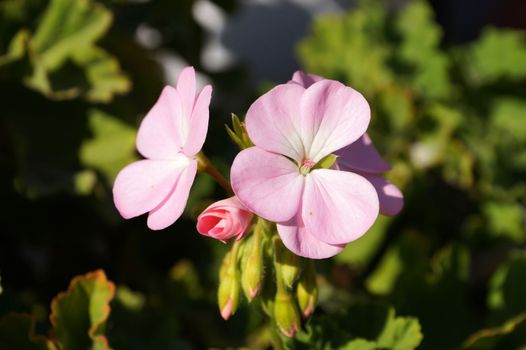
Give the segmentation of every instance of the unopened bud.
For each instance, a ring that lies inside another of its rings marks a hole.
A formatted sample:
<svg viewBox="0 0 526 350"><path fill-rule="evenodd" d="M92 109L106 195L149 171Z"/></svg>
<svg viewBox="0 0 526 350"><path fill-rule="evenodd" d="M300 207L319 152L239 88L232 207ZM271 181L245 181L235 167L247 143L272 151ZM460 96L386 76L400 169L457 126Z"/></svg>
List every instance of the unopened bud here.
<svg viewBox="0 0 526 350"><path fill-rule="evenodd" d="M298 282L296 293L298 304L301 312L304 319L308 318L314 311L317 302L318 292L314 267L312 261L308 261L307 266L303 272Z"/></svg>
<svg viewBox="0 0 526 350"><path fill-rule="evenodd" d="M281 333L288 337L293 337L299 330L301 325L301 321L300 317L299 312L293 299L289 292L278 288L278 291L274 303L274 318L277 326Z"/></svg>
<svg viewBox="0 0 526 350"><path fill-rule="evenodd" d="M245 247L244 257L243 261L241 281L244 293L248 300L250 301L258 295L263 278L264 269L263 265L262 246L259 233L255 232L250 241ZM257 225L255 230L258 230Z"/></svg>
<svg viewBox="0 0 526 350"><path fill-rule="evenodd" d="M279 239L276 239L274 244L275 250L275 258L277 278L281 278L286 287L290 289L292 288L299 275L301 271L301 261L300 257L296 255L286 248Z"/></svg>
<svg viewBox="0 0 526 350"><path fill-rule="evenodd" d="M232 249L234 250L226 254L220 270L220 278L218 292L218 304L222 318L226 320L236 312L239 303L240 283L239 272L236 259L237 249Z"/></svg>

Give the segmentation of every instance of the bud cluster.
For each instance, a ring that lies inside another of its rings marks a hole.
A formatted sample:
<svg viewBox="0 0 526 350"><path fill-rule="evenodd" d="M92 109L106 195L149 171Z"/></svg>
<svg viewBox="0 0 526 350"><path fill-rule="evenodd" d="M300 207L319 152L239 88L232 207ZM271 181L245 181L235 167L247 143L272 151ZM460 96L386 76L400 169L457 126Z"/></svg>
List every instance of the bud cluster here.
<svg viewBox="0 0 526 350"><path fill-rule="evenodd" d="M309 317L315 309L317 298L316 274L312 260L304 259L289 251L282 243L271 224L263 219L257 218L251 229L253 233L234 243L231 250L225 256L220 272L220 281L218 293L218 301L221 315L225 320L237 311L242 291L249 303L258 300L266 313L271 318L281 333L288 337L292 337L301 329L301 320Z"/></svg>

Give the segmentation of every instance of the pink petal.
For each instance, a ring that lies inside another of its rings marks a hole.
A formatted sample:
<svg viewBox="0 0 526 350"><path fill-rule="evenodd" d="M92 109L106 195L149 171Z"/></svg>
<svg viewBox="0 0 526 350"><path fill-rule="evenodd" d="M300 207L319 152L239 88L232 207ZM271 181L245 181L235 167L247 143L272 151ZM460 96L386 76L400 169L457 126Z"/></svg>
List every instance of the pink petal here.
<svg viewBox="0 0 526 350"><path fill-rule="evenodd" d="M304 144L307 150L308 158L316 162L327 155L352 143L365 133L370 120L370 108L364 97L358 92L336 81L328 80L322 80L310 86L306 91L301 101L302 124Z"/></svg>
<svg viewBox="0 0 526 350"><path fill-rule="evenodd" d="M339 253L344 249L345 245L331 245L321 241L307 231L301 219L300 214L297 217L284 224L277 224L278 232L283 243L287 248L297 255L308 258L315 259L322 259L331 257Z"/></svg>
<svg viewBox="0 0 526 350"><path fill-rule="evenodd" d="M153 209L166 198L172 189L182 168L185 164L186 157L182 158L180 156L178 160L142 160L132 163L121 170L116 179L114 184L113 191L114 202L116 207L122 216L127 219L143 214Z"/></svg>
<svg viewBox="0 0 526 350"><path fill-rule="evenodd" d="M139 129L136 142L138 151L146 158L157 159L170 159L174 157L178 154L186 139L184 132L181 128L183 116L181 102L178 92L172 86L166 86L163 90L158 100L143 120Z"/></svg>
<svg viewBox="0 0 526 350"><path fill-rule="evenodd" d="M404 203L403 195L401 191L393 184L387 180L383 177L378 175L366 174L360 174L364 177L374 186L377 192L379 198L380 212L383 215L389 216L393 216L399 213L403 207Z"/></svg>
<svg viewBox="0 0 526 350"><path fill-rule="evenodd" d="M391 167L379 154L367 133L350 145L339 150L335 153L339 156L337 160L338 165L341 169L351 171L360 171L375 174L389 171Z"/></svg>
<svg viewBox="0 0 526 350"><path fill-rule="evenodd" d="M188 136L187 141L184 147L184 153L189 156L192 156L198 153L201 149L204 143L208 129L209 115L209 106L211 98L212 88L210 85L206 85L196 99L191 116Z"/></svg>
<svg viewBox="0 0 526 350"><path fill-rule="evenodd" d="M300 119L299 102L305 90L301 86L294 84L285 84L279 85L257 99L250 107L247 113L246 122L248 134L255 145L270 152L282 154L294 159L299 162L303 161L304 149L300 134Z"/></svg>
<svg viewBox="0 0 526 350"><path fill-rule="evenodd" d="M323 80L324 80L324 78L320 76L312 74L307 74L303 72L298 70L293 74L292 78L293 79L287 83L295 83L305 88L307 88L316 82Z"/></svg>
<svg viewBox="0 0 526 350"><path fill-rule="evenodd" d="M290 160L283 156L268 152L257 147L251 147L240 152L234 160L231 170L231 181L233 190L239 199L248 209L267 220L279 222L287 221L297 213L304 182L304 177L299 174L297 166Z"/></svg>
<svg viewBox="0 0 526 350"><path fill-rule="evenodd" d="M307 175L303 197L302 217L308 231L318 239L330 244L344 244L355 240L363 235L373 224L379 214L379 203L376 191L372 184L363 177L354 173L327 169L317 169Z"/></svg>
<svg viewBox="0 0 526 350"><path fill-rule="evenodd" d="M195 101L196 87L196 81L195 72L194 68L190 66L183 69L180 74L178 78L177 85L177 90L181 97L182 104L183 108L183 115L189 120L193 110Z"/></svg>
<svg viewBox="0 0 526 350"><path fill-rule="evenodd" d="M173 187L171 192L162 203L161 203L149 213L147 223L148 227L153 230L158 230L166 228L175 222L182 214L186 205L191 187L195 178L197 170L197 160L193 160L184 168L180 169L180 172L177 181Z"/></svg>

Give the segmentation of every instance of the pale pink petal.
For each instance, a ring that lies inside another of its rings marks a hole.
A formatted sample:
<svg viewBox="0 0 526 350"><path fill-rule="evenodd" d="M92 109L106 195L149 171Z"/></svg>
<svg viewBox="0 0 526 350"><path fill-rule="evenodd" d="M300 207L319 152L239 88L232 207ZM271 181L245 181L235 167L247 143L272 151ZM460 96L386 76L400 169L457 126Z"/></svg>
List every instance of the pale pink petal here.
<svg viewBox="0 0 526 350"><path fill-rule="evenodd" d="M401 191L393 184L381 176L369 174L361 173L361 175L367 179L375 188L377 192L379 199L380 210L380 214L388 216L393 216L399 213L403 207L404 203L403 195Z"/></svg>
<svg viewBox="0 0 526 350"><path fill-rule="evenodd" d="M251 139L256 146L268 151L285 155L299 162L303 161L304 151L304 147L301 139L299 102L305 89L296 84L279 85L257 99L250 107L247 113L246 120L247 131Z"/></svg>
<svg viewBox="0 0 526 350"><path fill-rule="evenodd" d="M175 184L172 189L171 193L166 198L166 199L155 208L149 212L147 223L148 227L153 230L158 230L166 228L175 222L182 214L186 205L191 187L195 178L197 170L197 160L193 160L184 168L182 168Z"/></svg>
<svg viewBox="0 0 526 350"><path fill-rule="evenodd" d="M177 90L181 97L182 104L183 108L183 114L189 122L193 109L195 101L196 87L196 81L195 72L194 68L190 66L183 69L179 75L177 83Z"/></svg>
<svg viewBox="0 0 526 350"><path fill-rule="evenodd" d="M209 117L209 106L211 98L212 88L210 85L206 85L197 98L191 115L188 138L184 148L184 153L189 156L193 156L200 151L204 143L208 129Z"/></svg>
<svg viewBox="0 0 526 350"><path fill-rule="evenodd" d="M231 181L233 190L239 199L249 210L270 221L281 222L289 220L297 213L304 182L304 177L299 174L297 166L290 160L283 156L268 152L257 147L251 147L240 152L234 160L231 170Z"/></svg>
<svg viewBox="0 0 526 350"><path fill-rule="evenodd" d="M359 92L336 81L328 80L322 80L311 85L305 92L301 101L302 125L302 134L308 157L315 162L327 155L352 143L365 133L370 120L370 109L366 100Z"/></svg>
<svg viewBox="0 0 526 350"><path fill-rule="evenodd" d="M307 175L303 197L302 217L308 231L318 239L330 244L344 244L355 240L363 235L373 224L379 214L379 203L376 191L372 184L363 177L354 173L327 169L317 169Z"/></svg>
<svg viewBox="0 0 526 350"><path fill-rule="evenodd" d="M172 189L183 166L184 159L177 160L142 160L132 163L121 170L116 179L113 188L113 195L115 206L123 217L127 219L143 214L153 209L167 197Z"/></svg>
<svg viewBox="0 0 526 350"><path fill-rule="evenodd" d="M163 90L158 100L143 120L138 131L136 145L138 150L144 157L152 159L171 159L179 153L186 139L181 128L183 116L181 102L178 92L172 86L166 86Z"/></svg>
<svg viewBox="0 0 526 350"><path fill-rule="evenodd" d="M331 257L341 252L346 245L331 245L319 240L306 230L299 214L297 217L286 223L278 224L277 225L278 232L283 243L288 249L297 255L308 258L315 259L322 259Z"/></svg>
<svg viewBox="0 0 526 350"><path fill-rule="evenodd" d="M295 83L306 88L307 88L316 82L323 80L324 80L324 78L320 76L312 74L307 74L301 71L297 71L292 75L292 80L287 83Z"/></svg>
<svg viewBox="0 0 526 350"><path fill-rule="evenodd" d="M352 144L341 149L335 153L339 156L337 162L339 167L344 170L365 172L375 174L389 171L391 167L379 154L367 133L366 133Z"/></svg>

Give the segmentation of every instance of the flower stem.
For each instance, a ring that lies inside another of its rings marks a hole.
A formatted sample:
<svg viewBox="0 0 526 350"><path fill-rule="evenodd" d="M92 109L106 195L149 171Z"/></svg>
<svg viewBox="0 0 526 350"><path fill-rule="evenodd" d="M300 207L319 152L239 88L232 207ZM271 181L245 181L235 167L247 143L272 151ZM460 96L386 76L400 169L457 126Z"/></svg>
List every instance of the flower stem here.
<svg viewBox="0 0 526 350"><path fill-rule="evenodd" d="M197 156L198 166L198 171L205 172L214 178L214 180L230 194L232 195L234 194L230 184L228 180L223 176L206 156L203 152L199 152Z"/></svg>

